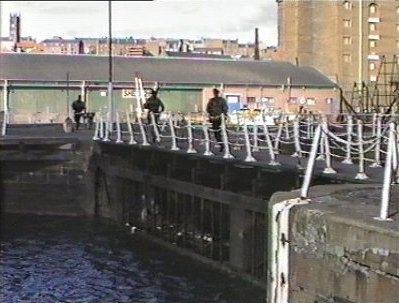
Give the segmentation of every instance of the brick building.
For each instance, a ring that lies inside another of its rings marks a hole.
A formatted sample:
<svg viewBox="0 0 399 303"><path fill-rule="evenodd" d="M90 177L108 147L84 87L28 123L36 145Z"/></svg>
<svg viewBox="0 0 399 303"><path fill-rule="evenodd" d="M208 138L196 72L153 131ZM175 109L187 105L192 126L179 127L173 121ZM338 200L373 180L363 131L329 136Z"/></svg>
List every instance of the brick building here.
<svg viewBox="0 0 399 303"><path fill-rule="evenodd" d="M290 61L295 64L315 67L341 86L346 91L351 91L355 83L365 83L371 86L377 79L378 70L382 57L391 58L399 53L399 2L378 0L370 1L359 0L355 1L328 1L310 0L306 1L290 0L277 0L278 8L278 49L273 58Z"/></svg>

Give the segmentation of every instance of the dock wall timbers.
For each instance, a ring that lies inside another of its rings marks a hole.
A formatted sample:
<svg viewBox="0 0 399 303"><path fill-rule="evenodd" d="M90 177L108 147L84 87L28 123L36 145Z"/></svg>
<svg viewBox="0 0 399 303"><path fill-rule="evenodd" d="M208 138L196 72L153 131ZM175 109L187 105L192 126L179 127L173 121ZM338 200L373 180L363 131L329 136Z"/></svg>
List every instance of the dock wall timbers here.
<svg viewBox="0 0 399 303"><path fill-rule="evenodd" d="M92 170L96 195L95 214L115 219L122 225L127 225L135 233L143 233L172 244L196 256L201 256L211 261L218 267L242 274L245 278L265 288L267 255L266 245L267 225L267 200L278 187L288 189L294 187L297 181L294 173L288 173L277 170L251 169L227 163L159 150L144 147L116 145L104 143L95 143ZM261 180L279 179L284 180L268 187Z"/></svg>

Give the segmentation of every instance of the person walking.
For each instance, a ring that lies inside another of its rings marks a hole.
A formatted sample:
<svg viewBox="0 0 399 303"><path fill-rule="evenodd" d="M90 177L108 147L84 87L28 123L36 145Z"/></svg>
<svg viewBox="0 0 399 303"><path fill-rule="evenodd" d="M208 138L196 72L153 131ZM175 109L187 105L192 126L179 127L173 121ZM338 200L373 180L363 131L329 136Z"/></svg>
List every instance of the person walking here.
<svg viewBox="0 0 399 303"><path fill-rule="evenodd" d="M80 120L84 113L86 109L85 103L82 101L81 96L82 95L78 95L78 99L73 102L72 104L72 108L74 112L74 120L76 124L76 130L78 130L80 125Z"/></svg>
<svg viewBox="0 0 399 303"><path fill-rule="evenodd" d="M223 114L226 116L228 111L228 107L227 102L224 98L219 96L219 90L215 88L213 90L214 97L209 99L206 107L206 111L209 115L209 121L212 125L212 127L216 141L220 144L220 151L224 151L224 146L222 143L221 128L222 119L221 115Z"/></svg>
<svg viewBox="0 0 399 303"><path fill-rule="evenodd" d="M151 113L155 114L154 115L155 120L156 124L158 124L159 118L160 113L164 111L165 107L163 103L160 98L158 98L157 94L157 90L151 89L151 95L146 101L143 108L148 110L147 115L147 121L149 125L151 122Z"/></svg>

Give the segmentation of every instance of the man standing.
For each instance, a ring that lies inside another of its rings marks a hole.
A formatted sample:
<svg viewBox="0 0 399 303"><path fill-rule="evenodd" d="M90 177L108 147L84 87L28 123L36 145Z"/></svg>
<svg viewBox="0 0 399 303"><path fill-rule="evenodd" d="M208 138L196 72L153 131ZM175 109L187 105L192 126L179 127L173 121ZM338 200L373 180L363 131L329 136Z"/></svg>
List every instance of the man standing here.
<svg viewBox="0 0 399 303"><path fill-rule="evenodd" d="M151 89L151 95L146 101L143 108L148 110L147 119L149 125L151 122L151 112L154 113L154 116L156 124L158 124L159 116L159 114L165 110L165 107L163 103L157 96L157 90Z"/></svg>
<svg viewBox="0 0 399 303"><path fill-rule="evenodd" d="M209 122L212 123L212 128L214 132L215 138L220 145L220 151L224 151L224 145L222 144L221 131L220 127L222 120L221 114L227 115L228 110L228 106L226 100L219 96L219 90L215 88L213 90L214 97L209 100L206 107L206 111L209 115Z"/></svg>
<svg viewBox="0 0 399 303"><path fill-rule="evenodd" d="M81 99L81 95L78 95L78 99L73 102L72 104L72 108L74 112L74 118L76 125L76 130L78 130L80 125L80 119L86 109L85 104Z"/></svg>

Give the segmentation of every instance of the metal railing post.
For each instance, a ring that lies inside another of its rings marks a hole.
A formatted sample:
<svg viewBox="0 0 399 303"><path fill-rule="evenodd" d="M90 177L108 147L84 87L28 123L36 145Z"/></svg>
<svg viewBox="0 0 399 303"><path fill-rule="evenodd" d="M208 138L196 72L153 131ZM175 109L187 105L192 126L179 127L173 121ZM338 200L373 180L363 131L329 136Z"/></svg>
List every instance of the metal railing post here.
<svg viewBox="0 0 399 303"><path fill-rule="evenodd" d="M221 126L222 136L224 147L224 154L223 158L227 159L232 158L234 158L232 154L231 156L229 145L227 134L226 126L225 121L225 115L223 114L221 114Z"/></svg>
<svg viewBox="0 0 399 303"><path fill-rule="evenodd" d="M115 112L116 120L117 136L116 143L119 144L119 143L123 143L121 131L120 120L119 112Z"/></svg>
<svg viewBox="0 0 399 303"><path fill-rule="evenodd" d="M203 123L202 127L204 134L205 146L205 150L203 154L203 155L208 156L215 155L211 152L210 147L210 140L209 136L208 127L204 124Z"/></svg>
<svg viewBox="0 0 399 303"><path fill-rule="evenodd" d="M7 123L9 118L8 116L9 112L8 108L9 98L9 89L8 80L4 80L3 91L3 108L4 114L2 124L1 132L1 136L5 136L6 134Z"/></svg>
<svg viewBox="0 0 399 303"><path fill-rule="evenodd" d="M156 142L160 142L161 141L159 131L158 126L156 122L155 115L153 112L150 112L151 121L153 128L155 136L155 140Z"/></svg>
<svg viewBox="0 0 399 303"><path fill-rule="evenodd" d="M294 121L294 135L295 149L295 153L291 155L293 156L291 157L302 157L302 153L300 143L300 136L299 119L297 116Z"/></svg>
<svg viewBox="0 0 399 303"><path fill-rule="evenodd" d="M324 141L326 160L326 167L323 171L324 174L335 174L336 172L332 167L331 158L331 154L328 136L328 129L326 117L323 117L322 128L322 129L324 136Z"/></svg>
<svg viewBox="0 0 399 303"><path fill-rule="evenodd" d="M109 121L111 113L108 111L106 115L105 128L105 136L103 137L103 141L106 142L110 141L110 133L112 130L112 122ZM111 131L110 129L111 127Z"/></svg>
<svg viewBox="0 0 399 303"><path fill-rule="evenodd" d="M389 214L389 210L390 190L392 179L392 167L393 161L394 145L396 144L395 131L395 125L392 121L389 124L389 136L388 145L385 163L384 172L384 176L382 192L382 197L380 211L380 216L374 218L380 220L392 220L388 218Z"/></svg>
<svg viewBox="0 0 399 303"><path fill-rule="evenodd" d="M275 153L273 147L272 140L271 142L270 135L268 129L268 127L265 120L263 120L264 132L264 133L266 140L267 146L269 151L270 161L268 164L272 166L277 166L281 165L280 163L276 161Z"/></svg>
<svg viewBox="0 0 399 303"><path fill-rule="evenodd" d="M376 129L375 133L377 142L376 141L376 146L374 152L374 162L369 166L372 167L381 167L380 152L381 154L381 139L382 135L381 128L382 124L381 123L381 116L380 114L376 114Z"/></svg>
<svg viewBox="0 0 399 303"><path fill-rule="evenodd" d="M171 150L176 151L180 149L177 145L177 141L174 127L174 124L171 117L169 117L169 122L170 130L172 138L172 145Z"/></svg>
<svg viewBox="0 0 399 303"><path fill-rule="evenodd" d="M364 145L363 138L363 125L361 120L359 120L357 121L358 127L358 133L359 153L359 171L355 177L355 179L363 180L368 179L368 176L366 175L364 165L365 161L364 148L363 143Z"/></svg>
<svg viewBox="0 0 399 303"><path fill-rule="evenodd" d="M134 134L133 129L131 123L130 117L130 113L128 111L126 114L127 120L127 124L128 130L130 137L129 144L132 145L137 144L137 143L134 138Z"/></svg>
<svg viewBox="0 0 399 303"><path fill-rule="evenodd" d="M314 137L312 143L312 145L306 169L303 183L301 189L301 194L300 194L302 199L306 199L308 196L308 192L310 185L311 179L313 172L314 166L316 159L317 152L321 134L321 125L319 124L316 129Z"/></svg>
<svg viewBox="0 0 399 303"><path fill-rule="evenodd" d="M348 115L347 120L348 118L347 125L347 136L346 141L347 139L346 150L346 158L341 162L344 164L353 164L353 162L351 156L351 146L353 127L353 119L351 115Z"/></svg>
<svg viewBox="0 0 399 303"><path fill-rule="evenodd" d="M276 136L276 141L274 143L274 152L277 154L279 154L279 143L283 128L283 125L281 121L280 120Z"/></svg>
<svg viewBox="0 0 399 303"><path fill-rule="evenodd" d="M97 117L98 116L98 112L95 116L95 128L94 135L92 139L95 140L99 140L100 138L99 134L100 130L100 122Z"/></svg>
<svg viewBox="0 0 399 303"><path fill-rule="evenodd" d="M196 153L198 152L194 149L193 144L193 135L192 131L191 116L192 115L188 114L187 121L188 140L188 146L187 153L191 153L191 154Z"/></svg>
<svg viewBox="0 0 399 303"><path fill-rule="evenodd" d="M150 145L147 139L147 137L142 120L141 114L143 113L138 112L137 115L138 115L137 117L139 125L140 131L142 138L142 146L148 146Z"/></svg>
<svg viewBox="0 0 399 303"><path fill-rule="evenodd" d="M253 146L252 151L255 152L259 152L258 139L258 127L254 118L253 125Z"/></svg>
<svg viewBox="0 0 399 303"><path fill-rule="evenodd" d="M247 155L245 159L245 162L256 162L256 159L252 156L251 149L251 145L248 130L248 126L245 120L244 125L244 133L245 139L246 151Z"/></svg>

